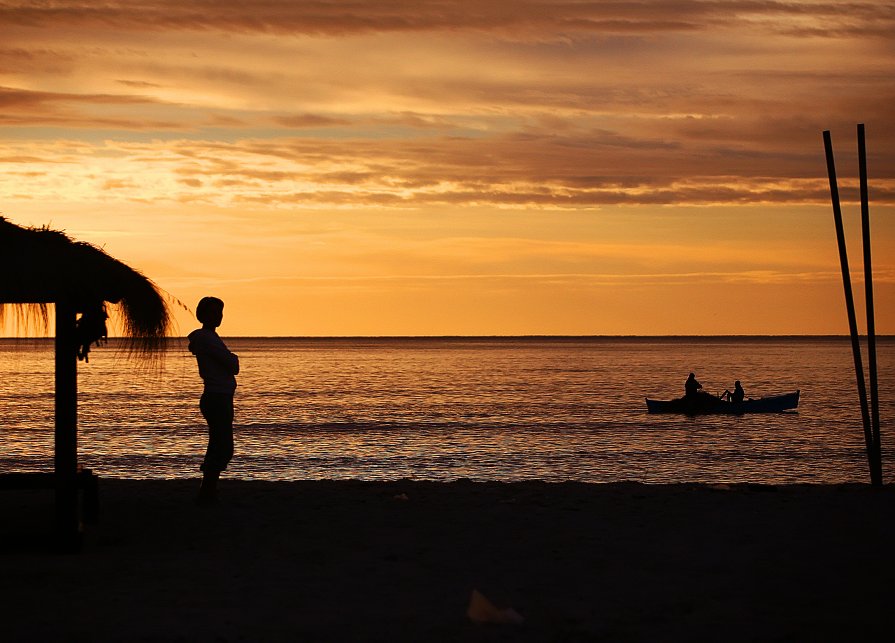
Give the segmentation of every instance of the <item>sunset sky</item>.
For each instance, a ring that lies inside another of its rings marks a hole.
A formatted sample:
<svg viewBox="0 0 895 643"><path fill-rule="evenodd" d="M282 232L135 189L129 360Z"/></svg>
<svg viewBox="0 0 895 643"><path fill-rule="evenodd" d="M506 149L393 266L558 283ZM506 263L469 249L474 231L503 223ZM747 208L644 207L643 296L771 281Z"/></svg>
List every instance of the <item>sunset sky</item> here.
<svg viewBox="0 0 895 643"><path fill-rule="evenodd" d="M183 0L0 2L0 214L19 225L48 225L93 243L141 271L190 308L206 293L227 301L222 335L667 334L784 334L847 333L821 132L832 130L856 281L860 270L855 124L867 124L878 332L895 334L895 9L891 2L646 1L628 2L437 0L354 2ZM196 326L189 312L177 309L179 335Z"/></svg>

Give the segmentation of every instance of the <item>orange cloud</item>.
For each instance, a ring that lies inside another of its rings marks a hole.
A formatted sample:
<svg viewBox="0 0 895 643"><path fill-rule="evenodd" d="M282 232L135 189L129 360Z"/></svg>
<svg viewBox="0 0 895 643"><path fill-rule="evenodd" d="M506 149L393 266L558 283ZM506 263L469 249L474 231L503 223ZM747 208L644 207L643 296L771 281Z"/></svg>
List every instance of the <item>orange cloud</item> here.
<svg viewBox="0 0 895 643"><path fill-rule="evenodd" d="M25 26L62 25L141 30L215 30L241 32L336 34L367 32L462 30L548 31L564 33L593 32L619 33L685 31L709 28L720 24L739 23L750 25L759 20L774 21L764 27L804 36L850 33L868 26L877 34L886 33L884 24L895 20L891 7L884 3L830 3L730 1L726 2L679 0L630 3L584 3L565 0L497 0L484 4L475 0L420 0L411 5L397 0L386 0L353 6L333 0L309 3L285 2L257 2L248 4L231 0L195 0L188 2L161 0L140 3L87 1L72 5L67 3L6 2L0 10L0 23ZM831 25L819 19L848 17Z"/></svg>
<svg viewBox="0 0 895 643"><path fill-rule="evenodd" d="M26 163L36 179L55 179L61 185L84 185L81 198L92 198L84 180L99 174L124 197L152 202L176 200L223 205L249 203L277 206L425 207L432 205L479 205L581 209L612 205L827 204L829 200L827 179L807 171L808 154L789 158L791 178L764 175L772 159L760 154L746 154L732 163L720 153L693 159L675 146L645 151L623 140L575 146L575 141L558 137L510 137L465 139L415 139L413 144L384 140L308 140L294 139L252 140L233 143L185 141L93 145L21 144L0 162L11 170ZM895 204L895 179L881 178L873 181L874 204ZM845 202L856 200L856 183L847 176L840 184ZM5 189L19 191L28 184L18 183ZM31 187L38 193L44 182Z"/></svg>

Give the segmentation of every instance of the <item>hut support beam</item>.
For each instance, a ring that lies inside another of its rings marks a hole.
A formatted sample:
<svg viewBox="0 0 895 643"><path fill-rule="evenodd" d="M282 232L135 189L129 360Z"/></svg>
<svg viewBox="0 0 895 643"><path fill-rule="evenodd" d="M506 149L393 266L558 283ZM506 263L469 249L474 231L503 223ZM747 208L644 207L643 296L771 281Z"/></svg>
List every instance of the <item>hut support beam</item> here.
<svg viewBox="0 0 895 643"><path fill-rule="evenodd" d="M54 466L56 487L55 494L56 531L57 543L61 550L69 552L78 550L80 545L80 520L78 504L77 469L77 364L76 309L70 302L57 302L55 306L55 455Z"/></svg>

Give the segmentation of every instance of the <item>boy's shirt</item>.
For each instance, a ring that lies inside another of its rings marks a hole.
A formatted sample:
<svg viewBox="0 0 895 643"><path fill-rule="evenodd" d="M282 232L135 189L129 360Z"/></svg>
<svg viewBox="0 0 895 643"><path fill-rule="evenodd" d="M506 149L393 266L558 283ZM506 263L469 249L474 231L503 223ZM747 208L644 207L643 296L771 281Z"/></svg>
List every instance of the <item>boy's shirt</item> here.
<svg viewBox="0 0 895 643"><path fill-rule="evenodd" d="M230 351L215 331L201 328L189 333L189 350L196 356L200 375L204 382L204 388L206 392L233 394L237 385L235 375L239 374L239 361L238 356Z"/></svg>

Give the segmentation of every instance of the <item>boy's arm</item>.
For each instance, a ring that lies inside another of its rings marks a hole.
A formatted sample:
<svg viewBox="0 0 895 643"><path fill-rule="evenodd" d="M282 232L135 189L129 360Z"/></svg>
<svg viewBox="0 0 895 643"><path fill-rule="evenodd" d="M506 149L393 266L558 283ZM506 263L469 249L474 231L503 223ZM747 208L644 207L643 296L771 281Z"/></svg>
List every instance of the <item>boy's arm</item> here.
<svg viewBox="0 0 895 643"><path fill-rule="evenodd" d="M234 375L239 374L239 360L237 355L233 353L222 343L209 344L204 352L210 357L224 366Z"/></svg>
<svg viewBox="0 0 895 643"><path fill-rule="evenodd" d="M239 373L239 363L238 356L227 349L223 342L219 340L217 342L211 341L207 338L202 336L199 336L190 338L189 350L196 355L202 354L211 358L228 368L234 376Z"/></svg>

